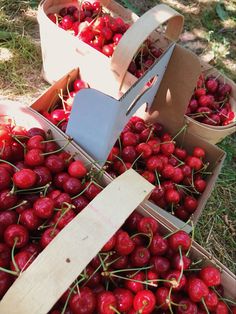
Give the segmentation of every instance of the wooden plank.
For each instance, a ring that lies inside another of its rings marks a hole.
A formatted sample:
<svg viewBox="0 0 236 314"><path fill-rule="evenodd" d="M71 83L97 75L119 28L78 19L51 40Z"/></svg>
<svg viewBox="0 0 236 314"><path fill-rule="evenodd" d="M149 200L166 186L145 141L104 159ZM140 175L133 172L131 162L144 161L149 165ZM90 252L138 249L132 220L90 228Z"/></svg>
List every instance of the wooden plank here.
<svg viewBox="0 0 236 314"><path fill-rule="evenodd" d="M116 231L119 229L126 219L141 202L148 197L154 187L151 184L138 174L134 170L130 169L111 183L70 223L65 227L43 251L29 267L13 284L4 297L0 304L0 313L9 314L46 314L64 292L77 277L91 260Z"/></svg>

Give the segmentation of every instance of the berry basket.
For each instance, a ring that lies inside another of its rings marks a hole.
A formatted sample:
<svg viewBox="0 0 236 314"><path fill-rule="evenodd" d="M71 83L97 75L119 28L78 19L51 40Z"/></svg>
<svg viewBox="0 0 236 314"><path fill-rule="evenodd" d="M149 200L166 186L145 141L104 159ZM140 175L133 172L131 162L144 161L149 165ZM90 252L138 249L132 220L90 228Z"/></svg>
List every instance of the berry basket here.
<svg viewBox="0 0 236 314"><path fill-rule="evenodd" d="M173 313L183 313L190 307L193 313L201 312L214 313L229 313L235 304L235 276L224 266L210 255L185 232L177 229L169 229L167 225L158 220L158 215L154 212L147 211L141 202L152 190L152 186L131 169L107 186L76 218L66 226L21 274L5 294L0 304L1 313L15 314L76 313L85 309L90 314L101 313L142 313L149 314L169 311ZM161 248L153 243L158 239L163 243ZM117 264L118 260L123 258L129 261ZM122 239L126 239L126 247L122 243ZM138 252L142 255L137 259ZM88 283L93 277L93 282Z"/></svg>
<svg viewBox="0 0 236 314"><path fill-rule="evenodd" d="M110 58L102 53L99 47L94 48L92 43L86 43L87 40L80 34L81 39L74 35L72 31L63 29L54 23L48 18L54 13L58 14L66 8L78 7L78 1L46 0L39 5L38 12L38 19L40 32L43 66L43 75L46 80L51 83L56 81L72 69L79 67L84 76L85 80L90 82L90 86L116 97L120 89L123 92L128 89L142 73L154 61L172 42L177 40L182 30L183 24L183 17L177 12L164 4L158 5L148 11L139 18L134 13L118 4L114 1L101 1L102 9L104 12L103 16L110 17L116 24L116 18L123 21L123 29L118 28L120 38L116 45L113 43L114 52ZM127 72L129 65L141 46L141 67L137 72L132 70ZM95 28L100 21L98 15L94 21L90 22L90 27ZM152 56L148 53L149 57L144 66L145 52L151 51ZM156 32L156 29L167 22L167 27ZM81 2L79 12L87 2ZM152 42L151 49L146 47ZM100 30L96 30L97 34L100 36ZM131 26L128 28L127 23ZM58 18L56 22L58 25Z"/></svg>
<svg viewBox="0 0 236 314"><path fill-rule="evenodd" d="M207 100L204 94L202 100L207 102L205 107L204 102L198 108L211 111L211 113L205 115L206 124L202 122L203 117L197 113L197 108L190 109L186 116L186 121L189 126L189 131L203 138L214 145L219 142L229 135L236 131L236 84L231 80L209 65L200 60L201 64L203 77L200 76L198 83L198 90L201 92L206 93L207 97L214 97L212 102L208 103L209 98ZM196 91L192 98L193 106L197 105L201 98L201 96L196 96ZM208 78L212 79L210 87ZM225 91L219 92L220 88ZM194 119L195 116L198 119ZM200 117L200 121L196 121L199 119ZM191 105L189 104L189 109Z"/></svg>
<svg viewBox="0 0 236 314"><path fill-rule="evenodd" d="M195 82L200 72L200 68L198 58L188 51L180 46L176 45L172 56L150 111L154 111L152 115L146 115L145 119L160 123L164 126L165 132L169 132L172 137L184 126L184 115L188 101L190 98L195 85ZM128 107L132 103L134 99L139 99L139 94L141 89L151 77L155 76L152 67L139 80L120 100L116 100L100 92L92 90L94 94L94 100L91 107L86 102L90 92L86 88L87 94L84 99L79 98L72 108L72 113L75 106L78 110L81 105L85 111L82 113L74 112L76 129L79 131L79 125L77 122L77 117L82 116L90 131L86 132L86 136L92 136L97 142L96 147L102 147L98 142L98 129L93 129L96 122L100 126L110 123L102 116L98 114L101 109L103 103L107 109L112 100L112 106ZM196 224L207 201L210 196L221 169L225 156L224 151L208 143L196 135L192 134L187 131L182 133L176 140L177 146L183 146L190 155L196 146L200 147L207 153L203 163L209 164L207 171L210 174L206 176L206 186L199 195L197 207L193 214L193 218L194 224ZM68 80L71 87L78 76L78 70L74 70L53 85L30 106L34 109L44 114L50 107L55 108L62 108L61 99L57 95L60 90L64 90L64 95L68 95ZM148 206L160 212L168 220L180 227L187 218L179 215L179 220L169 212L163 210L163 206L160 202L155 203L147 201ZM90 138L81 139L73 135L78 144L91 156L97 161L106 159L99 158L92 154L93 145L89 146ZM121 127L120 132L131 116L125 116L121 122ZM92 119L94 110L96 110L97 121L93 124ZM112 176L105 176L108 185L112 180ZM111 149L114 143L112 139L104 144L111 144ZM78 97L82 94L83 89L75 96ZM63 126L63 131L66 132L66 127ZM189 68L194 69L191 73ZM84 79L81 72L81 79ZM142 103L146 103L144 98ZM89 117L89 122L85 119ZM47 118L51 119L50 114ZM159 116L156 115L159 111Z"/></svg>

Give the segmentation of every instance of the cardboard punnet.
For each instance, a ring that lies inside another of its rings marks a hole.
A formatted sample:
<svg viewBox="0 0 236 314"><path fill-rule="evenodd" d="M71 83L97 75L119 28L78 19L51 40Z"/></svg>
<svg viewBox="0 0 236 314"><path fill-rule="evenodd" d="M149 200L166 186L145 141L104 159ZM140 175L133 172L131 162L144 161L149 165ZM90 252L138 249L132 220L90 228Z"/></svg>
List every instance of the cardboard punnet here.
<svg viewBox="0 0 236 314"><path fill-rule="evenodd" d="M232 107L232 111L234 112L235 116L233 122L226 126L212 126L201 123L195 120L188 116L185 116L186 122L188 125L189 132L190 132L199 136L211 143L215 144L219 142L232 133L236 132L236 83L231 80L222 74L213 67L206 63L200 60L201 64L201 68L204 75L206 77L213 75L215 77L222 83L228 83L232 87L232 91L230 95L229 101Z"/></svg>
<svg viewBox="0 0 236 314"><path fill-rule="evenodd" d="M58 12L63 7L73 5L78 7L78 1L52 0L43 0L38 7L38 19L40 31L44 78L51 83L55 82L72 69L79 67L84 74L84 79L90 82L91 86L104 92L112 96L117 96L120 90L125 91L138 79L127 71L129 65L138 49L149 36L156 44L161 49L166 50L172 41L176 41L181 33L183 25L183 16L171 8L163 4L155 6L144 14L140 18L129 10L124 8L113 0L101 2L107 12L113 16L120 16L126 21L132 23L131 27L127 30L118 44L114 52L113 56L109 58L71 34L60 28L47 17L47 13L53 13ZM157 32L156 29L167 21L167 26L165 32Z"/></svg>
<svg viewBox="0 0 236 314"><path fill-rule="evenodd" d="M175 45L172 55L165 73L163 77L156 96L152 105L150 113L141 112L145 119L152 121L157 121L163 124L166 130L175 135L183 126L185 122L184 115L186 111L186 107L193 92L196 82L201 70L198 58L195 55L178 45ZM200 216L213 189L221 169L225 156L225 152L215 146L208 143L198 136L191 134L187 130L184 137L184 147L190 152L194 146L201 146L206 150L207 154L206 159L210 165L208 169L212 174L208 176L207 183L207 187L199 199L199 205L193 216L194 223L197 223ZM78 70L73 70L52 86L30 106L37 111L49 110L50 105L55 105L59 99L56 95L60 89L66 90L66 86L69 78L71 83L79 75ZM165 218L175 225L180 227L183 222L159 207L148 201L147 204L152 208L156 210ZM111 97L93 89L94 93L108 102ZM147 80L148 72L133 86L137 86L142 81L144 86ZM113 179L107 174L104 176L105 184L109 184ZM84 119L89 118L94 112L88 111L88 117L83 116ZM81 143L77 141L79 150L86 148L81 146ZM132 93L132 90L136 92L136 90L131 88L128 93ZM83 72L80 72L80 76L83 80ZM178 140L180 144L182 140L180 136ZM113 98L112 101L120 101ZM75 125L79 130L79 124ZM93 101L96 102L96 96ZM123 125L126 123L123 120ZM99 160L93 156L97 161Z"/></svg>

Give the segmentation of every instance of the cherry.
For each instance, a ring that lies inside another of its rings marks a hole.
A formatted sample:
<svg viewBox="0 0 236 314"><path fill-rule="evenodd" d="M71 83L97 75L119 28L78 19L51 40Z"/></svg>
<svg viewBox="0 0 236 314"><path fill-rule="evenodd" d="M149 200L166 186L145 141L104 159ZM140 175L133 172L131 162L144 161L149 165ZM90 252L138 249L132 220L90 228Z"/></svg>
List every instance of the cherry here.
<svg viewBox="0 0 236 314"><path fill-rule="evenodd" d="M199 274L200 274L200 277L208 287L212 286L216 286L220 285L221 281L221 276L220 272L216 267L210 266L206 266L202 268Z"/></svg>
<svg viewBox="0 0 236 314"><path fill-rule="evenodd" d="M153 172L149 171L144 171L142 174L143 177L148 181L153 184L155 183L155 174Z"/></svg>
<svg viewBox="0 0 236 314"><path fill-rule="evenodd" d="M134 250L135 246L133 241L130 237L128 233L125 231L120 230L117 234L116 239L115 250L116 250L118 254L123 255L128 255Z"/></svg>
<svg viewBox="0 0 236 314"><path fill-rule="evenodd" d="M80 180L74 177L69 177L63 184L63 190L70 195L74 195L78 194L81 190L82 188L82 184Z"/></svg>
<svg viewBox="0 0 236 314"><path fill-rule="evenodd" d="M134 267L142 267L147 265L150 259L150 254L149 250L145 247L141 246L137 247L135 247L135 249L131 252L130 259L131 262Z"/></svg>
<svg viewBox="0 0 236 314"><path fill-rule="evenodd" d="M182 290L185 286L187 282L187 280L184 274L181 275L181 272L177 270L170 270L165 277L166 280L170 282L164 282L164 285L167 287L172 287L173 292L174 291L177 291Z"/></svg>
<svg viewBox="0 0 236 314"><path fill-rule="evenodd" d="M205 180L201 179L196 179L194 182L194 186L197 191L201 193L203 193L205 189L207 184Z"/></svg>
<svg viewBox="0 0 236 314"><path fill-rule="evenodd" d="M156 303L160 308L164 310L168 310L172 300L172 296L169 292L169 288L165 287L158 287L155 294L156 296Z"/></svg>
<svg viewBox="0 0 236 314"><path fill-rule="evenodd" d="M180 255L177 253L173 256L172 261L172 267L177 270L181 271L182 268L184 270L189 269L189 268L191 264L191 259L184 254L182 254L182 261Z"/></svg>
<svg viewBox="0 0 236 314"><path fill-rule="evenodd" d="M129 146L136 146L138 144L137 139L137 137L135 133L131 132L125 132L122 136L122 144L124 147Z"/></svg>
<svg viewBox="0 0 236 314"><path fill-rule="evenodd" d="M39 149L35 148L30 150L25 154L25 161L26 165L30 166L31 167L39 166L43 165L44 161L43 151Z"/></svg>
<svg viewBox="0 0 236 314"><path fill-rule="evenodd" d="M209 291L209 292L207 296L205 297L204 298L205 303L207 307L210 311L214 311L215 310L217 305L219 301L217 295L214 291L210 290ZM204 305L202 303L202 305L204 309Z"/></svg>
<svg viewBox="0 0 236 314"><path fill-rule="evenodd" d="M16 224L17 222L18 216L16 212L12 211L6 211L8 210L0 212L0 239L2 238L5 230L9 225Z"/></svg>
<svg viewBox="0 0 236 314"><path fill-rule="evenodd" d="M191 239L189 235L184 231L182 230L180 230L170 236L168 239L168 242L171 249L176 252L177 251L178 251L181 246L181 248L183 251L187 251L191 245Z"/></svg>
<svg viewBox="0 0 236 314"><path fill-rule="evenodd" d="M81 289L80 287L80 292L72 295L69 301L69 305L71 310L72 310L73 314L90 314L94 312L96 307L96 299L95 295L89 287L82 287Z"/></svg>
<svg viewBox="0 0 236 314"><path fill-rule="evenodd" d="M8 226L4 232L4 240L7 245L11 247L13 247L15 243L15 247L17 248L20 248L24 246L28 243L29 238L29 234L27 229L23 226L18 224L12 224Z"/></svg>
<svg viewBox="0 0 236 314"><path fill-rule="evenodd" d="M165 239L160 235L156 233L152 238L152 240L149 248L151 255L164 255L166 252L168 247L168 243L167 239Z"/></svg>
<svg viewBox="0 0 236 314"><path fill-rule="evenodd" d="M36 216L40 218L47 219L52 217L54 210L54 202L51 198L47 197L41 197L36 200L33 205L33 211Z"/></svg>
<svg viewBox="0 0 236 314"><path fill-rule="evenodd" d="M187 289L189 297L192 302L200 302L202 299L203 298L207 296L209 292L209 290L205 283L200 279L198 278L191 278L190 280L189 278Z"/></svg>
<svg viewBox="0 0 236 314"><path fill-rule="evenodd" d="M76 214L77 213L78 213L82 210L89 204L89 200L83 195L79 196L73 199L72 203L75 207Z"/></svg>
<svg viewBox="0 0 236 314"><path fill-rule="evenodd" d="M63 159L58 156L53 154L54 155L49 155L45 160L45 166L49 169L51 173L58 173L63 172L63 171L65 167L65 163Z"/></svg>
<svg viewBox="0 0 236 314"><path fill-rule="evenodd" d="M82 89L87 88L89 87L87 83L84 81L80 79L76 79L73 83L73 88L75 92L77 92L81 90Z"/></svg>
<svg viewBox="0 0 236 314"><path fill-rule="evenodd" d="M131 291L127 289L121 288L116 288L113 292L117 301L117 307L118 311L122 312L126 312L130 310L132 307L133 303L133 299L134 297Z"/></svg>
<svg viewBox="0 0 236 314"><path fill-rule="evenodd" d="M230 313L228 307L223 301L219 301L217 305L215 310L215 314L226 314Z"/></svg>
<svg viewBox="0 0 236 314"><path fill-rule="evenodd" d="M102 189L99 186L92 182L86 182L85 185L86 189L84 193L84 195L85 195L87 199L91 201L94 198L100 193Z"/></svg>
<svg viewBox="0 0 236 314"><path fill-rule="evenodd" d="M163 178L167 179L171 179L175 172L175 168L170 164L168 164L164 166L161 173L163 177Z"/></svg>
<svg viewBox="0 0 236 314"><path fill-rule="evenodd" d="M197 171L201 169L202 167L202 163L201 159L200 159L197 157L192 156L188 156L185 161L186 161L186 164L191 168Z"/></svg>
<svg viewBox="0 0 236 314"><path fill-rule="evenodd" d="M69 210L64 210L56 212L56 213L53 218L53 223L54 221L58 229L63 229L68 223L74 219L75 215L74 211L71 209L67 209Z"/></svg>
<svg viewBox="0 0 236 314"><path fill-rule="evenodd" d="M183 298L179 301L177 309L177 314L198 314L198 310L197 305L187 298Z"/></svg>
<svg viewBox="0 0 236 314"><path fill-rule="evenodd" d="M60 172L62 173L58 173L54 175L53 183L56 188L63 189L63 185L70 177L70 175L66 172Z"/></svg>
<svg viewBox="0 0 236 314"><path fill-rule="evenodd" d="M180 200L180 196L179 192L173 189L169 189L165 191L165 198L168 203L178 204Z"/></svg>
<svg viewBox="0 0 236 314"><path fill-rule="evenodd" d="M9 172L4 168L0 166L0 190L2 190L10 187L11 181L11 176Z"/></svg>
<svg viewBox="0 0 236 314"><path fill-rule="evenodd" d="M83 177L87 174L87 170L82 162L78 160L77 160L75 161L74 161L69 165L68 170L69 175L76 178L80 178L79 179Z"/></svg>
<svg viewBox="0 0 236 314"><path fill-rule="evenodd" d="M0 243L0 267L5 268L7 268L9 266L11 259L11 252L9 247L4 243Z"/></svg>
<svg viewBox="0 0 236 314"><path fill-rule="evenodd" d="M126 219L125 225L126 227L129 231L135 231L137 228L139 221L144 217L141 214L135 211Z"/></svg>
<svg viewBox="0 0 236 314"><path fill-rule="evenodd" d="M159 157L155 156L152 156L148 158L146 162L146 166L149 171L155 171L155 170L159 172L163 169L163 163Z"/></svg>
<svg viewBox="0 0 236 314"><path fill-rule="evenodd" d="M135 148L132 146L127 146L123 148L121 155L122 155L122 159L126 162L130 162L130 163L134 162L137 157L137 153Z"/></svg>
<svg viewBox="0 0 236 314"><path fill-rule="evenodd" d="M163 187L160 185L161 186L156 186L153 190L150 198L156 203L159 200L164 196L164 191L165 191Z"/></svg>
<svg viewBox="0 0 236 314"><path fill-rule="evenodd" d="M172 143L169 143L161 144L161 151L165 156L169 156L174 153L175 147L174 143L170 142Z"/></svg>
<svg viewBox="0 0 236 314"><path fill-rule="evenodd" d="M109 291L105 291L98 294L97 299L97 309L99 314L111 314L116 313L114 312L116 311L112 310L117 308L117 301L115 296L114 293L113 293Z"/></svg>
<svg viewBox="0 0 236 314"><path fill-rule="evenodd" d="M39 166L34 168L34 172L36 173L37 177L36 186L44 186L48 183L52 181L52 176L50 172L47 167L41 166Z"/></svg>
<svg viewBox="0 0 236 314"><path fill-rule="evenodd" d="M200 147L194 147L193 154L193 156L200 158L205 158L206 153L204 149Z"/></svg>
<svg viewBox="0 0 236 314"><path fill-rule="evenodd" d="M116 235L113 235L106 243L101 250L102 252L106 252L111 251L114 247L116 243Z"/></svg>
<svg viewBox="0 0 236 314"><path fill-rule="evenodd" d="M40 241L40 246L43 248L45 248L53 239L58 234L60 230L56 228L52 227L51 227L47 229L46 229L41 236Z"/></svg>
<svg viewBox="0 0 236 314"><path fill-rule="evenodd" d="M13 281L13 279L12 275L9 274L5 272L0 270L0 300L3 297L11 285Z"/></svg>
<svg viewBox="0 0 236 314"><path fill-rule="evenodd" d="M146 314L152 313L155 307L156 301L155 295L149 290L144 290L137 292L137 293L134 298L133 302L133 306L135 310L139 312L139 313Z"/></svg>
<svg viewBox="0 0 236 314"><path fill-rule="evenodd" d="M170 262L168 258L161 256L152 256L150 260L150 264L154 266L154 270L159 274L159 273L162 274L166 273L170 268Z"/></svg>
<svg viewBox="0 0 236 314"><path fill-rule="evenodd" d="M41 135L35 135L30 138L29 139L27 142L26 146L28 150L34 149L38 149L42 151L45 149L45 143L43 143L44 139L45 138Z"/></svg>
<svg viewBox="0 0 236 314"><path fill-rule="evenodd" d="M39 217L35 215L35 213L33 209L25 209L20 215L20 223L24 226L29 230L35 230L39 227L42 222L40 218Z"/></svg>
<svg viewBox="0 0 236 314"><path fill-rule="evenodd" d="M131 292L138 293L136 292L141 291L145 288L144 287L143 283L142 283L145 278L145 276L143 272L140 272L135 275L134 275L130 278L134 280L125 280L124 284L126 288L128 288Z"/></svg>
<svg viewBox="0 0 236 314"><path fill-rule="evenodd" d="M184 207L186 210L187 211L190 213L192 213L196 210L198 205L198 201L192 196L187 195L185 198L184 203Z"/></svg>
<svg viewBox="0 0 236 314"><path fill-rule="evenodd" d="M28 189L34 186L37 180L37 176L35 172L33 170L25 168L16 172L13 176L13 181L16 186L21 189Z"/></svg>
<svg viewBox="0 0 236 314"><path fill-rule="evenodd" d="M35 258L30 252L24 251L22 251L18 253L14 256L14 259L18 269L16 269L14 264L13 263L12 261L10 264L11 270L16 271L21 271L21 272L26 270L31 263L32 263Z"/></svg>
<svg viewBox="0 0 236 314"><path fill-rule="evenodd" d="M208 91L213 94L217 91L219 84L218 80L217 80L213 78L208 78L210 79L207 79L205 84Z"/></svg>
<svg viewBox="0 0 236 314"><path fill-rule="evenodd" d="M46 139L46 134L44 130L40 128L34 127L32 128L30 128L27 132L27 136L31 137L30 138L36 135L39 135L43 137L43 139Z"/></svg>
<svg viewBox="0 0 236 314"><path fill-rule="evenodd" d="M154 234L158 231L159 225L157 221L154 218L150 217L144 217L140 219L137 224L137 228L139 232L149 234L149 233Z"/></svg>
<svg viewBox="0 0 236 314"><path fill-rule="evenodd" d="M30 253L36 257L42 250L39 244L33 243L29 243L21 249L24 251L26 251Z"/></svg>
<svg viewBox="0 0 236 314"><path fill-rule="evenodd" d="M106 44L108 45L104 45L102 48L102 53L108 57L111 57L114 51L114 49L112 45L110 44Z"/></svg>

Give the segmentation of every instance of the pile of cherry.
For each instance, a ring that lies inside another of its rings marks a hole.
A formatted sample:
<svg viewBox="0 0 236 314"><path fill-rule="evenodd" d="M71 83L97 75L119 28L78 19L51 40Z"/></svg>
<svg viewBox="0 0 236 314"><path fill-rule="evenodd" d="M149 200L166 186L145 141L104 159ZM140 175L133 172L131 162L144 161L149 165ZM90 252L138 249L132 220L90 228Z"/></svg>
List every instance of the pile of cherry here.
<svg viewBox="0 0 236 314"><path fill-rule="evenodd" d="M48 18L59 27L70 33L108 57L111 57L119 41L130 26L131 25L127 23L120 17L113 17L109 14L105 12L101 5L98 1L91 3L87 1L83 1L78 9L74 6L64 7L58 12L48 14ZM138 78L154 63L155 59L159 58L163 51L155 46L150 40L146 40L137 53L129 67L129 71Z"/></svg>
<svg viewBox="0 0 236 314"><path fill-rule="evenodd" d="M197 86L191 99L188 106L186 114L190 117L200 122L208 125L217 126L226 126L233 122L235 115L232 109L229 99L232 88L228 83L223 83L219 81L217 77L213 76L209 76L205 78L203 74L201 74L198 81Z"/></svg>
<svg viewBox="0 0 236 314"><path fill-rule="evenodd" d="M55 140L48 138L45 132L38 128L32 128L27 131L23 127L19 127L8 124L0 124L0 300L16 277L30 265L42 249L46 247L53 238L101 191L101 187L94 181L95 174L91 177L93 171L88 171L81 161L73 159L71 155L56 144Z"/></svg>
<svg viewBox="0 0 236 314"><path fill-rule="evenodd" d="M124 225L112 237L61 297L50 312L50 314L108 314L117 313L138 314L161 313L212 313L221 314L228 313L234 301L223 299L224 289L221 283L220 271L215 266L196 267L189 256L192 241L189 235L181 230L164 236L160 231L160 227L157 221L150 217L145 217L135 211L126 221ZM92 179L81 161L75 159L63 147L59 148L55 141L49 138L42 129L34 128L27 131L23 128L3 123L0 127L0 278L0 298L2 298L11 285L51 241L102 189Z"/></svg>
<svg viewBox="0 0 236 314"><path fill-rule="evenodd" d="M208 164L205 160L206 151L200 147L195 147L190 155L184 148L178 146L175 141L175 137L164 131L163 126L158 123L154 124L146 124L142 118L134 116L128 122L108 157L106 165L106 170L112 177L116 177L131 167L133 168L155 186L150 198L155 204L168 211L182 220L186 222L198 207L198 198L205 190L207 183L205 178L208 173L207 170ZM182 128L183 133L185 128Z"/></svg>

